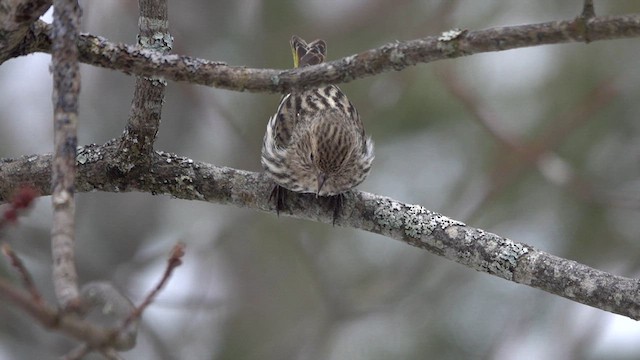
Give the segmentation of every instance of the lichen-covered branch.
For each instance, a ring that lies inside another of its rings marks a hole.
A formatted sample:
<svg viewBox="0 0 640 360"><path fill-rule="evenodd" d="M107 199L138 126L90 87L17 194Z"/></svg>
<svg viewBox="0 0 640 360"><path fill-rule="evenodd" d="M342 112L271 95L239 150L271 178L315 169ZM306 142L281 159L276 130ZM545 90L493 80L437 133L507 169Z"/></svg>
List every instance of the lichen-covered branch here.
<svg viewBox="0 0 640 360"><path fill-rule="evenodd" d="M457 37L431 36L415 40L394 42L350 56L318 65L289 70L255 69L178 55L165 55L158 51L146 50L130 45L112 43L101 37L85 34L79 37L80 60L86 63L141 76L161 76L168 80L180 81L238 91L271 92L286 92L293 88L313 88L322 84L342 83L392 70L401 70L409 66L450 58L455 58L481 53L544 45L640 37L640 13L620 16L605 16L589 18L580 17L576 19L460 32ZM29 51L50 52L50 47L42 38L46 37L48 25L38 21L33 27L33 39L38 39L37 44L23 44L22 48Z"/></svg>
<svg viewBox="0 0 640 360"><path fill-rule="evenodd" d="M444 257L474 269L549 292L571 300L634 319L640 320L640 280L617 276L565 259L560 258L529 246L464 224L428 210L421 206L401 203L385 197L363 192L354 191L346 195L342 216L337 220L336 225L365 230L395 239ZM215 166L160 152L154 154L151 171L134 178L114 170L110 164L117 147L111 143L104 146L92 145L79 148L77 187L79 191L99 190L113 192L137 191L169 195L177 198L235 205L275 213L269 198L272 182L262 174ZM0 197L0 201L6 201L6 195L15 185L5 185L26 179L33 179L32 186L47 195L48 164L52 161L50 154L0 161ZM331 224L333 213L329 203L308 194L291 194L288 203L289 208L280 214Z"/></svg>
<svg viewBox="0 0 640 360"><path fill-rule="evenodd" d="M137 76L129 119L121 139L119 157L116 162L120 170L124 172L130 171L133 167L139 166L143 172L148 168L154 144L160 123L166 85L166 81L156 76L147 77L143 76ZM173 40L168 31L168 9L166 0L140 0L139 4L140 10L138 44L141 49L154 50L162 54L167 54L171 49Z"/></svg>
<svg viewBox="0 0 640 360"><path fill-rule="evenodd" d="M75 220L75 196L76 160L78 105L78 97L80 90L80 79L77 43L79 28L80 9L76 0L55 0L54 5L54 15L52 57L54 124L54 150L50 180L52 189L53 221L51 233L52 240L53 274L54 286L59 303L64 308L79 307L79 291L74 260Z"/></svg>

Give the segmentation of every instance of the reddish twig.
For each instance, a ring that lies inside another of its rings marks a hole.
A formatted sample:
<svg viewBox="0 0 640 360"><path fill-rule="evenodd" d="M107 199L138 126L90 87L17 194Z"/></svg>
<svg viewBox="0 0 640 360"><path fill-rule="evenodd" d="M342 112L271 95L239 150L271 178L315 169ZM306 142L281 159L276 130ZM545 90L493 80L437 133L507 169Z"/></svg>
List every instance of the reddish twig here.
<svg viewBox="0 0 640 360"><path fill-rule="evenodd" d="M138 306L136 308L124 322L121 328L125 329L133 322L138 320L144 311L152 302L171 276L176 267L180 266L182 263L182 259L186 245L180 242L174 246L169 257L165 271L160 281L152 291L147 296L143 302Z"/></svg>
<svg viewBox="0 0 640 360"><path fill-rule="evenodd" d="M36 189L28 185L23 185L16 191L6 209L2 212L2 216L0 218L0 229L8 223L16 223L18 217L21 213L30 208L33 201L39 194Z"/></svg>
<svg viewBox="0 0 640 360"><path fill-rule="evenodd" d="M31 275L24 265L20 258L18 256L11 248L9 244L3 243L1 247L4 255L9 259L10 263L17 271L20 275L24 286L27 291L31 294L33 301L39 304L43 304L43 299L35 284Z"/></svg>

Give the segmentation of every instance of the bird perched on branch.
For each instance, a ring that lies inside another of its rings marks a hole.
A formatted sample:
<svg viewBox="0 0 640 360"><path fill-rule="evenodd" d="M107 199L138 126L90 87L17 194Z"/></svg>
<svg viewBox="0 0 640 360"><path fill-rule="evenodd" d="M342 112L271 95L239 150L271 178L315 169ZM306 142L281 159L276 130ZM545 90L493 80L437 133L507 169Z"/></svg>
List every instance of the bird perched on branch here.
<svg viewBox="0 0 640 360"><path fill-rule="evenodd" d="M342 194L360 184L369 173L374 156L372 140L365 134L364 127L356 109L346 96L337 86L331 85L307 90L293 91L283 96L274 115L269 120L263 142L261 162L266 172L276 184L269 198L275 200L277 214L285 207L287 190L303 193L312 193L322 197L329 197L334 210L333 217L334 224L339 215L342 204ZM307 44L303 39L293 36L290 42L295 67L302 67L320 64L325 60L327 47L325 41L319 39Z"/></svg>

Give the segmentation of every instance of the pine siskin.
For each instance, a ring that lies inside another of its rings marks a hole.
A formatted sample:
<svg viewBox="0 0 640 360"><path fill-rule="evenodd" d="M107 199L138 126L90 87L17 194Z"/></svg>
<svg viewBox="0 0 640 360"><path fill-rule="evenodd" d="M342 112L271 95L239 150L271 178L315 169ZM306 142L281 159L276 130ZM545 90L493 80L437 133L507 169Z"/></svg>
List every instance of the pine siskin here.
<svg viewBox="0 0 640 360"><path fill-rule="evenodd" d="M367 136L356 109L341 90L336 86L331 85L319 88L301 91L294 91L283 96L274 115L270 118L263 141L261 160L262 166L276 184L270 196L275 199L277 213L284 208L286 189L302 193L313 193L317 196L330 196L334 207L333 222L338 217L342 202L342 194L360 184L368 174L374 157L372 140ZM326 55L326 41L316 40L308 44L301 38L293 36L290 43L295 67L315 65L323 62Z"/></svg>

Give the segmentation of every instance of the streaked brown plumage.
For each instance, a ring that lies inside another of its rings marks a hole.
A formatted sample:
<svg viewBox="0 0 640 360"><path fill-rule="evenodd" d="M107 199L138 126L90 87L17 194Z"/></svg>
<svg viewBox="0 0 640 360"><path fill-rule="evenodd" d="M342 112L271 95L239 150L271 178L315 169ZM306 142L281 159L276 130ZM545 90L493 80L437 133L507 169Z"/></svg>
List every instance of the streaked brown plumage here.
<svg viewBox="0 0 640 360"><path fill-rule="evenodd" d="M307 193L314 193L318 196L338 196L334 204L334 223L340 209L341 194L360 184L368 175L373 158L373 142L365 133L363 125L355 108L341 90L337 86L332 85L303 91L295 91L283 96L276 112L269 121L263 142L261 162L267 173L277 184L272 194L276 201L276 211L280 211L284 205L284 191L280 187L296 192ZM326 43L322 40L316 40L308 44L296 35L291 38L291 45L295 67L315 65L323 62L326 55Z"/></svg>

